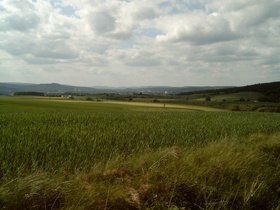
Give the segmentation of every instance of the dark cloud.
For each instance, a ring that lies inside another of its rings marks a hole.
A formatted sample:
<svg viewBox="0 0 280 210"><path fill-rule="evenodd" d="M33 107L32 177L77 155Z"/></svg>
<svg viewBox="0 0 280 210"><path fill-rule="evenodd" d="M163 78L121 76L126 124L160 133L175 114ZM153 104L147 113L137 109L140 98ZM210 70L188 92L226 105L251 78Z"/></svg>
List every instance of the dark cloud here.
<svg viewBox="0 0 280 210"><path fill-rule="evenodd" d="M268 59L267 57L263 63L265 65L270 65L274 66L275 65L279 65L280 67L280 55L271 55L273 56L269 56Z"/></svg>
<svg viewBox="0 0 280 210"><path fill-rule="evenodd" d="M58 62L52 59L41 58L37 58L32 56L24 56L23 58L27 63L35 65L51 64L54 64Z"/></svg>
<svg viewBox="0 0 280 210"><path fill-rule="evenodd" d="M143 7L141 8L137 8L139 9L135 11L134 16L136 20L140 20L151 19L155 18L157 16L155 10L153 8L149 7Z"/></svg>
<svg viewBox="0 0 280 210"><path fill-rule="evenodd" d="M36 57L43 58L60 59L74 59L78 57L80 55L76 52L71 50L72 49L67 49L66 46L64 49L52 48L54 49L49 48L45 49L43 48L39 48L35 50L31 53Z"/></svg>
<svg viewBox="0 0 280 210"><path fill-rule="evenodd" d="M26 31L33 28L37 27L40 21L39 17L36 15L31 14L29 15L22 16L16 15L10 16L6 18L5 22L7 23L7 31L10 27L10 29L21 31Z"/></svg>
<svg viewBox="0 0 280 210"><path fill-rule="evenodd" d="M89 18L89 22L92 28L96 33L100 34L113 31L115 28L115 19L110 13L110 11L109 11L105 9L98 11L94 11L90 13Z"/></svg>

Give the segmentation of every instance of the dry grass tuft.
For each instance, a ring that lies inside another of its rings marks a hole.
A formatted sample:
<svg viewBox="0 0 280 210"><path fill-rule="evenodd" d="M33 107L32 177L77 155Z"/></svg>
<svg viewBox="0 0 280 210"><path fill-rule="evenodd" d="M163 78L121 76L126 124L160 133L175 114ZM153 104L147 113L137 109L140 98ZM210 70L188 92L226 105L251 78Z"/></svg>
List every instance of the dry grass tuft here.
<svg viewBox="0 0 280 210"><path fill-rule="evenodd" d="M132 188L128 188L127 193L127 198L125 200L130 204L133 206L134 206L140 209L142 205L143 204L141 200L141 196L139 192L136 189Z"/></svg>

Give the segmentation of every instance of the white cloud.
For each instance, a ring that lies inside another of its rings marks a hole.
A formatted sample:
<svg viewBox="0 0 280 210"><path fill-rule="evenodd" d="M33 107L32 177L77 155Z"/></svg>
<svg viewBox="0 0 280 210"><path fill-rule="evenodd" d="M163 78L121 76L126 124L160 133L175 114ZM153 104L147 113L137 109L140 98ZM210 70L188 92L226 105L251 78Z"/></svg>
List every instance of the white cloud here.
<svg viewBox="0 0 280 210"><path fill-rule="evenodd" d="M9 30L11 30L26 31L36 27L39 23L39 18L35 11L35 14L34 11L34 5L30 2L26 0L20 1L12 0L14 1L6 1L4 0L0 6L0 10L2 14L0 15L2 22L1 20L0 30L4 31Z"/></svg>
<svg viewBox="0 0 280 210"><path fill-rule="evenodd" d="M1 0L0 5L0 61L0 74L2 80L19 82L20 78L26 81L71 83L79 85L132 85L208 85L226 84L230 85L270 81L280 77L279 68L280 38L280 0L239 0L233 1L211 0L132 0L128 1L114 0L59 0L55 1L43 0ZM54 77L54 71L60 71L59 76ZM63 82L64 77L67 81Z"/></svg>
<svg viewBox="0 0 280 210"><path fill-rule="evenodd" d="M209 44L219 42L230 41L238 38L240 36L235 33L230 29L228 21L217 16L210 15L200 12L193 12L192 14L186 15L174 15L172 19L167 22L164 26L166 31L167 31L166 35L160 35L156 37L157 41L164 42L188 42L194 44Z"/></svg>
<svg viewBox="0 0 280 210"><path fill-rule="evenodd" d="M280 4L278 0L273 0L269 1L263 0L251 0L245 1L241 0L233 1L227 1L222 4L220 0L211 1L208 5L208 9L215 10L227 19L230 23L232 30L237 31L242 31L242 33L250 32L250 30L255 29L262 24L266 24L270 19L275 19L279 18L280 14Z"/></svg>

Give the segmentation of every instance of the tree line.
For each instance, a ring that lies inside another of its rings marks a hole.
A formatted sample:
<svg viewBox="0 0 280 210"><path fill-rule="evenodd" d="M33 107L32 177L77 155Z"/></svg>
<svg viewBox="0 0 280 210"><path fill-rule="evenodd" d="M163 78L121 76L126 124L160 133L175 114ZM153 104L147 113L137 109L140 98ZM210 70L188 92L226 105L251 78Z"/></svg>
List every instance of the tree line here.
<svg viewBox="0 0 280 210"><path fill-rule="evenodd" d="M33 96L44 96L44 93L42 92L36 92L29 91L25 92L15 92L14 94L15 96L18 95Z"/></svg>

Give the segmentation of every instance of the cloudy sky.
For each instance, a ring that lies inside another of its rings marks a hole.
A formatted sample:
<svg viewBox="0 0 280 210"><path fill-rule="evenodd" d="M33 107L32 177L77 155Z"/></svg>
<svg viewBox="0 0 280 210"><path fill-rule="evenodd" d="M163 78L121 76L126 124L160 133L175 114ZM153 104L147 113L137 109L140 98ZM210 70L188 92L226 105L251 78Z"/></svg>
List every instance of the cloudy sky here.
<svg viewBox="0 0 280 210"><path fill-rule="evenodd" d="M58 83L85 86L138 86L143 85L154 86L159 85L180 86L227 85L244 85L276 81L280 81L280 0L0 0L0 82Z"/></svg>

